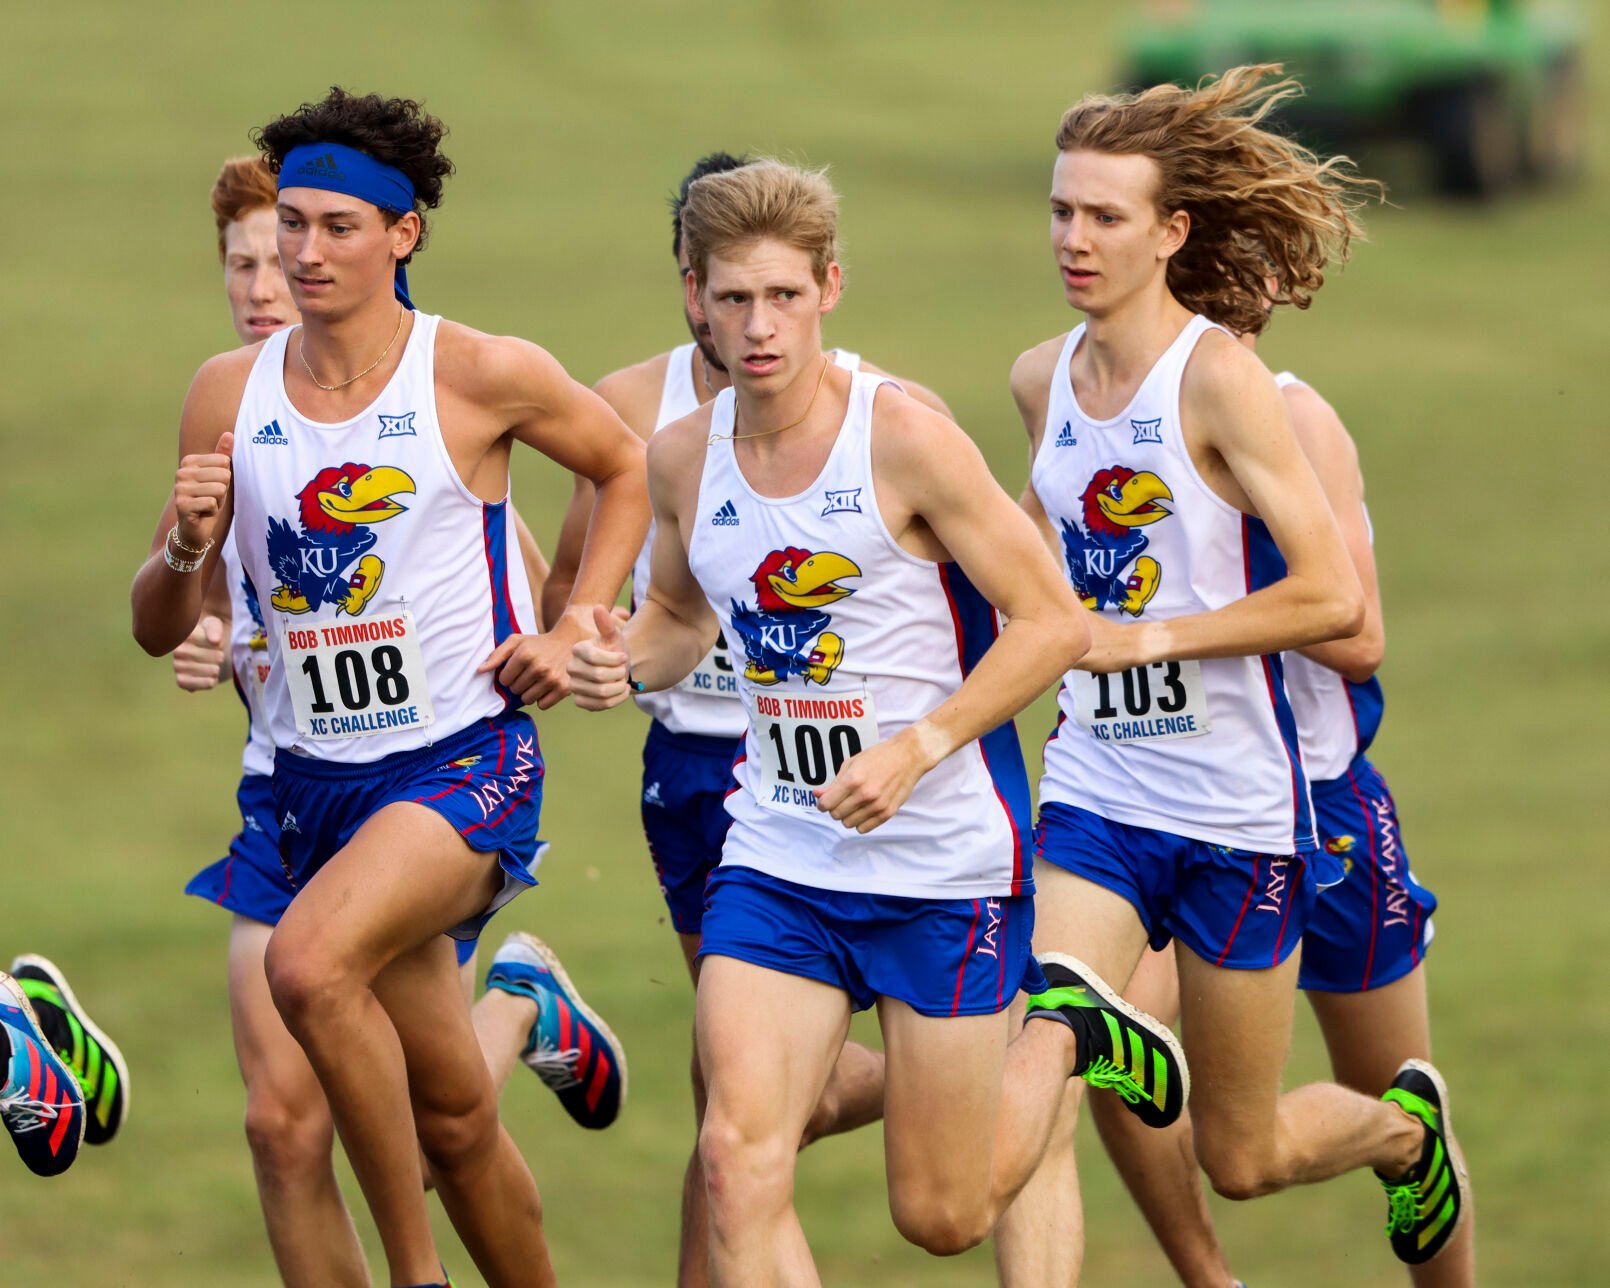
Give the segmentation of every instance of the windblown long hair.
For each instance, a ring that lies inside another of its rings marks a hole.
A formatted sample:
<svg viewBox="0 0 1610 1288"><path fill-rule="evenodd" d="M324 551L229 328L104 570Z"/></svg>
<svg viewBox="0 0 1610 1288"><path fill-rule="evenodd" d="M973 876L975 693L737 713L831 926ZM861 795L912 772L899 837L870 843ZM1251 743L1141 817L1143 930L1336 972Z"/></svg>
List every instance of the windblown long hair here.
<svg viewBox="0 0 1610 1288"><path fill-rule="evenodd" d="M1191 89L1161 84L1138 94L1088 95L1064 114L1056 137L1057 150L1146 155L1156 162L1162 172L1154 201L1163 217L1183 209L1192 220L1186 241L1167 263L1167 287L1183 305L1238 333L1261 333L1272 303L1307 309L1329 263L1346 264L1352 241L1364 232L1354 213L1372 197L1385 198L1382 184L1359 176L1345 155L1323 159L1296 141L1264 126L1265 119L1281 104L1303 92L1279 63L1236 67Z"/></svg>

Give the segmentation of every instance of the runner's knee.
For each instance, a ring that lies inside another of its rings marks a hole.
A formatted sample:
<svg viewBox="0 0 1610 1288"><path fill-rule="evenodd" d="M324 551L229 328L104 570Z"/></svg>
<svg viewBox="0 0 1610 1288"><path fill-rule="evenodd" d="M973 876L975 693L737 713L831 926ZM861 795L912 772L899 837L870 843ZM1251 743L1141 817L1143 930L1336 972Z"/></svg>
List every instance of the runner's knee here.
<svg viewBox="0 0 1610 1288"><path fill-rule="evenodd" d="M1222 1197L1239 1201L1261 1197L1285 1188L1289 1182L1282 1174L1277 1160L1260 1151L1235 1142L1217 1142L1210 1138L1205 1139L1198 1128L1196 1147L1198 1158L1215 1192Z"/></svg>
<svg viewBox="0 0 1610 1288"><path fill-rule="evenodd" d="M415 1105L415 1116L419 1143L434 1176L449 1175L481 1158L489 1148L495 1148L499 1130L495 1099L487 1096L470 1098L459 1104L434 1106Z"/></svg>
<svg viewBox="0 0 1610 1288"><path fill-rule="evenodd" d="M933 1255L954 1256L971 1249L988 1237L993 1225L985 1204L967 1201L963 1195L938 1193L930 1189L890 1186L890 1209L894 1224L905 1239Z"/></svg>
<svg viewBox="0 0 1610 1288"><path fill-rule="evenodd" d="M712 1210L730 1210L740 1207L775 1207L790 1202L793 1186L793 1163L797 1143L774 1132L756 1133L748 1131L714 1105L708 1107L699 1138L699 1151Z"/></svg>
<svg viewBox="0 0 1610 1288"><path fill-rule="evenodd" d="M269 1087L249 1087L244 1124L245 1132L256 1170L263 1179L274 1182L300 1178L328 1166L333 1146L333 1124L322 1096L313 1096L309 1102L299 1102Z"/></svg>

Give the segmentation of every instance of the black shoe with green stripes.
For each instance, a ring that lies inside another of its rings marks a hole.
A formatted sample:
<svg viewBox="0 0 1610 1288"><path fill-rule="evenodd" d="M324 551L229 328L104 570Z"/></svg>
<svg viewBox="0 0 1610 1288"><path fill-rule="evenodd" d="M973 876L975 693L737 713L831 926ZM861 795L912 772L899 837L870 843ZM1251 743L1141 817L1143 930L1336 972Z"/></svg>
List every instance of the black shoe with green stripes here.
<svg viewBox="0 0 1610 1288"><path fill-rule="evenodd" d="M129 1102L129 1074L122 1055L114 1043L89 1019L58 967L41 955L21 955L12 962L9 972L25 992L38 1018L40 1028L62 1060L71 1068L82 1087L86 1112L85 1141L91 1145L105 1144L116 1135L127 1115Z"/></svg>
<svg viewBox="0 0 1610 1288"><path fill-rule="evenodd" d="M1077 959L1055 952L1038 956L1050 988L1029 998L1027 1018L1055 1019L1069 1025L1077 1036L1078 1062L1072 1075L1083 1077L1091 1086L1116 1092L1130 1111L1151 1127L1166 1127L1178 1119L1189 1095L1189 1073L1181 1047L1171 1030L1157 1019L1129 1005L1094 972Z"/></svg>
<svg viewBox="0 0 1610 1288"><path fill-rule="evenodd" d="M1401 1177L1391 1178L1375 1173L1387 1195L1389 1207L1386 1231L1396 1256L1405 1263L1422 1264L1442 1251L1459 1226L1469 1182L1461 1155L1450 1131L1447 1089L1439 1072L1428 1062L1410 1058L1400 1068L1382 1101L1393 1104L1423 1122L1425 1134L1421 1157L1414 1167Z"/></svg>

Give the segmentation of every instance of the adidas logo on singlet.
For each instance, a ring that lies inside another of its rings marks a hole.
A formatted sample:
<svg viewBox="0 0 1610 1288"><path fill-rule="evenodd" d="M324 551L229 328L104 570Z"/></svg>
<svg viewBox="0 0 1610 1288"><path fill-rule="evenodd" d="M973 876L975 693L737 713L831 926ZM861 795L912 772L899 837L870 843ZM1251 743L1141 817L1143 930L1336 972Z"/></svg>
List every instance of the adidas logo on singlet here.
<svg viewBox="0 0 1610 1288"><path fill-rule="evenodd" d="M1078 441L1072 432L1071 421L1065 421L1054 442L1055 448L1076 446Z"/></svg>
<svg viewBox="0 0 1610 1288"><path fill-rule="evenodd" d="M257 431L252 437L252 444L288 446L289 440L275 419Z"/></svg>
<svg viewBox="0 0 1610 1288"><path fill-rule="evenodd" d="M711 521L714 526L737 526L741 523L733 502L729 499L724 503L713 517Z"/></svg>

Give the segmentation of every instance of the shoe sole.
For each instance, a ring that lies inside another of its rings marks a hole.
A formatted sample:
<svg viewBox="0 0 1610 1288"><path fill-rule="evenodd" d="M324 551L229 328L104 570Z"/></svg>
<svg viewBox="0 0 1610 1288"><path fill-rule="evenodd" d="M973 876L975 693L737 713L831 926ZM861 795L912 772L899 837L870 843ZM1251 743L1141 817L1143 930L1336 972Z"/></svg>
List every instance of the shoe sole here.
<svg viewBox="0 0 1610 1288"><path fill-rule="evenodd" d="M1191 1081L1189 1069L1182 1046L1171 1029L1149 1014L1131 1005L1110 987L1102 977L1078 959L1068 954L1055 952L1035 954L1039 961L1059 964L1075 973L1110 1006L1152 1034L1168 1048L1180 1073L1182 1091L1181 1115L1189 1103Z"/></svg>
<svg viewBox="0 0 1610 1288"><path fill-rule="evenodd" d="M76 1086L76 1078L69 1067L50 1047L48 1041L43 1040L43 1029L29 999L18 981L5 972L0 972L0 992L7 993L29 1018L35 1032L40 1037L42 1048L55 1058L66 1072L67 1077L73 1078ZM78 1139L73 1161L83 1146L84 1131L88 1120L88 1108L82 1097L81 1089Z"/></svg>
<svg viewBox="0 0 1610 1288"><path fill-rule="evenodd" d="M620 1078L620 1096L616 1115L627 1103L629 1079L625 1048L607 1024L585 1001L563 967L556 953L535 935L522 931L514 931L507 938L522 943L533 953L558 982L573 1006L603 1034L617 1055Z"/></svg>
<svg viewBox="0 0 1610 1288"><path fill-rule="evenodd" d="M1443 1139L1451 1159L1460 1189L1460 1200L1453 1224L1441 1249L1427 1261L1413 1264L1428 1264L1438 1258L1452 1243L1464 1219L1470 1191L1469 1178L1462 1152L1452 1131L1449 1091L1440 1072L1429 1062L1414 1058L1403 1061L1399 1068L1399 1074L1405 1069L1412 1069L1426 1076L1436 1088L1443 1125Z"/></svg>
<svg viewBox="0 0 1610 1288"><path fill-rule="evenodd" d="M116 1128L103 1144L108 1144L127 1121L131 1104L131 1086L127 1064L119 1048L90 1018L58 967L42 955L27 954L16 957L11 966L12 973L22 967L32 967L45 973L64 998L82 1026L99 1044L116 1071L122 1091L122 1111ZM91 1110L87 1096L85 1107L86 1124Z"/></svg>

